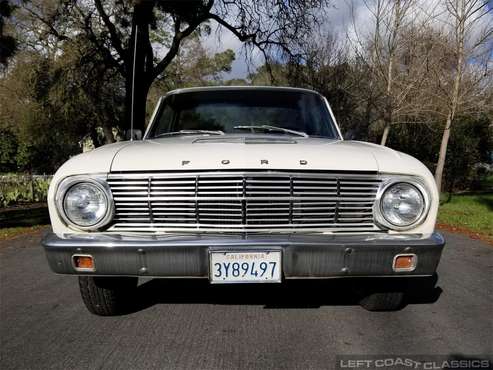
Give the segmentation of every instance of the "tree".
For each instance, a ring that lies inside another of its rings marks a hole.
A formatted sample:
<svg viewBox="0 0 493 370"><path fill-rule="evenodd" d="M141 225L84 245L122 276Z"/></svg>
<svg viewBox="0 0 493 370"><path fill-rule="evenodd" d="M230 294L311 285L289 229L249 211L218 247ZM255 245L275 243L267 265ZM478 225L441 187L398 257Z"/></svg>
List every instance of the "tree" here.
<svg viewBox="0 0 493 370"><path fill-rule="evenodd" d="M9 58L13 55L17 47L17 43L14 37L10 35L5 34L5 20L10 17L15 7L7 0L0 0L0 67L5 67Z"/></svg>
<svg viewBox="0 0 493 370"><path fill-rule="evenodd" d="M223 84L222 74L231 71L232 64L235 59L235 53L230 49L214 54L205 49L201 41L201 36L199 32L194 32L190 37L184 40L180 49L175 58L163 74L158 77L151 87L148 98L147 106L151 108L155 106L159 98L166 92L174 89L197 86ZM149 108L147 112L148 117L151 111Z"/></svg>
<svg viewBox="0 0 493 370"><path fill-rule="evenodd" d="M248 73L248 79L251 85L268 86L270 85L275 86L286 86L291 84L288 77L288 66L284 64L278 63L267 63L260 66L252 73Z"/></svg>
<svg viewBox="0 0 493 370"><path fill-rule="evenodd" d="M125 99L126 103L125 124L128 128L133 119L136 128L144 129L146 99L152 83L165 72L179 52L182 42L207 23L213 21L231 32L242 41L251 47L258 47L266 56L279 50L289 53L288 43L313 24L309 20L313 15L313 11L321 6L324 0L295 0L288 2L273 0L258 2L251 0L226 1L214 0L173 1L153 0L135 0L131 2L116 0L103 1L59 0L48 14L41 12L39 6L30 3L22 8L33 19L37 20L50 38L63 42L70 40L75 36L85 38L97 48L104 63L117 71L125 81ZM157 33L160 37L154 38Z"/></svg>
<svg viewBox="0 0 493 370"><path fill-rule="evenodd" d="M4 133L6 139L16 137L9 149L2 145L2 157L10 157L10 165L14 164L17 170L33 172L43 172L50 173L62 163L71 155L79 151L78 142L82 137L87 129L85 125L91 122L92 118L87 108L89 104L84 104L78 96L73 94L68 95L58 87L66 84L61 82L63 77L56 65L52 65L46 57L31 53L19 53L16 57L16 61L12 69L7 76L0 81L0 128Z"/></svg>
<svg viewBox="0 0 493 370"><path fill-rule="evenodd" d="M164 88L165 92L176 88L191 87L199 85L213 85L222 80L222 74L231 71L232 64L235 59L235 54L233 50L229 49L219 53L212 54L202 45L200 33L194 32L189 38L185 39L178 53L165 72L157 78L156 85L159 85L160 89Z"/></svg>
<svg viewBox="0 0 493 370"><path fill-rule="evenodd" d="M451 56L452 68L448 69L449 73L443 73L444 69L436 71L435 86L441 99L444 103L442 111L445 115L445 125L443 131L438 160L435 172L435 179L438 189L442 190L442 180L451 130L454 119L459 112L465 112L469 109L484 110L484 101L487 94L481 93L485 89L491 89L491 62L490 57L493 51L491 43L493 34L493 25L488 24L477 34L479 21L492 10L484 0L446 0L446 18L445 23L449 31L445 43L441 45L446 55Z"/></svg>
<svg viewBox="0 0 493 370"><path fill-rule="evenodd" d="M36 173L52 173L69 157L81 151L80 144L89 136L95 146L113 141L118 134L115 129L120 126L119 120L123 119L123 82L117 75L109 74L90 45L79 39L65 44L57 57L34 51L21 51L16 54L15 61L6 75L0 78L0 135L2 139L0 145L0 172L29 171ZM159 81L153 86L156 99L169 88L184 87L187 82L191 84L206 82L214 83L222 71L229 70L234 56L230 50L212 56L204 50L196 37L180 51L184 54L184 59L179 68L175 66L168 71L178 69L184 74L179 78L172 74L161 83Z"/></svg>
<svg viewBox="0 0 493 370"><path fill-rule="evenodd" d="M371 100L378 100L373 106L378 112L381 134L380 145L386 145L391 127L409 121L421 103L422 85L427 76L426 53L430 52L426 39L426 31L429 25L434 19L434 12L429 13L419 8L416 0L378 0L364 4L371 15L374 27L366 36L355 27L350 40L359 59L367 63L368 76L370 91L363 89L362 91L371 93Z"/></svg>
<svg viewBox="0 0 493 370"><path fill-rule="evenodd" d="M315 33L301 45L303 60L299 61L291 61L286 68L286 74L290 85L310 88L316 90L327 98L336 117L343 131L354 134L356 129L362 129L358 117L356 100L352 94L354 83L359 79L355 77L356 69L350 63L346 42L339 40L329 32L321 31Z"/></svg>

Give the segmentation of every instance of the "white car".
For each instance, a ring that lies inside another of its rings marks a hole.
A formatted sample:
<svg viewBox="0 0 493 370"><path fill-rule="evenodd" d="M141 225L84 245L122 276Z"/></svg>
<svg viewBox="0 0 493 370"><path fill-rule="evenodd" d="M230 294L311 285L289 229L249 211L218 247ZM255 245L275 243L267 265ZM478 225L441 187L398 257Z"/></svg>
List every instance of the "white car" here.
<svg viewBox="0 0 493 370"><path fill-rule="evenodd" d="M213 284L234 283L281 283L287 279L359 278L358 286L364 288L360 303L369 310L399 309L418 278L434 277L444 244L442 236L434 232L439 196L433 177L422 163L408 155L375 144L344 140L326 99L315 91L293 88L257 87L209 87L176 90L167 94L160 100L143 139L116 143L71 158L56 173L49 189L48 200L53 231L42 241L51 269L57 273L78 275L83 300L90 311L100 315L118 314L130 308L139 277L206 278Z"/></svg>

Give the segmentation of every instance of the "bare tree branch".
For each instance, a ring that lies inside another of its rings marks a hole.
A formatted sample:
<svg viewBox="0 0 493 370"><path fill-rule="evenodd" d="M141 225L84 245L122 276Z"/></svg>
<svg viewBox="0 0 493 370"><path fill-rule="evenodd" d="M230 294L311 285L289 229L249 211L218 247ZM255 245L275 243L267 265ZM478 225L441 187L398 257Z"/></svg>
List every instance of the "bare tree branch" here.
<svg viewBox="0 0 493 370"><path fill-rule="evenodd" d="M115 26L111 21L109 17L105 11L103 6L100 0L94 0L95 5L98 12L100 16L107 28L109 32L112 45L119 54L121 59L125 60L127 55L123 47L121 39Z"/></svg>

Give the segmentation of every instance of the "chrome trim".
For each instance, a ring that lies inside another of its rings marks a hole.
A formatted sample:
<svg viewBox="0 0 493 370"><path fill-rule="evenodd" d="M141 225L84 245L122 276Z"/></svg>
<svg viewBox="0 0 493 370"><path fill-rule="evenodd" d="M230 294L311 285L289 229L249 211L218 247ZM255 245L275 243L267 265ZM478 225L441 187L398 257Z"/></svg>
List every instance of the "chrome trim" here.
<svg viewBox="0 0 493 370"><path fill-rule="evenodd" d="M195 231L214 232L343 232L350 231L357 232L380 231L373 219L373 206L376 195L381 185L382 177L374 173L284 171L280 170L260 171L234 171L148 172L110 173L107 180L112 192L116 207L115 222L108 232L191 232Z"/></svg>
<svg viewBox="0 0 493 370"><path fill-rule="evenodd" d="M325 103L327 108L328 108L331 119L334 126L338 135L339 135L339 140L343 141L344 139L339 126L331 108L330 103L329 103L327 98L326 97L321 95L321 96Z"/></svg>
<svg viewBox="0 0 493 370"><path fill-rule="evenodd" d="M142 140L146 140L152 126L154 125L157 114L161 106L163 99L164 101L164 96L161 96L158 101L155 107L152 115L150 119L146 129L143 136Z"/></svg>
<svg viewBox="0 0 493 370"><path fill-rule="evenodd" d="M212 176L217 175L223 177L246 176L262 176L267 177L280 176L284 176L288 178L291 176L316 177L314 178L322 177L335 178L333 177L346 178L356 178L354 179L367 178L373 180L383 180L390 177L392 175L380 175L373 171L368 171L368 173L348 172L334 172L326 171L320 172L305 170L298 171L282 170L271 170L259 169L258 171L246 170L248 171L237 170L239 171L229 170L205 171L178 171L168 172L163 171L141 172L120 172L108 173L108 179L121 179L144 178L151 176L156 180L161 178L178 177L191 177L199 175L203 175Z"/></svg>
<svg viewBox="0 0 493 370"><path fill-rule="evenodd" d="M392 267L393 271L398 272L411 272L415 270L417 266L418 262L418 257L416 254L410 253L407 253L403 254L398 254L394 256L392 263ZM407 268L395 268L395 262L398 257L407 257L405 256L409 256L413 257L413 263L411 267Z"/></svg>
<svg viewBox="0 0 493 370"><path fill-rule="evenodd" d="M445 244L444 237L436 232L430 235L414 234L398 234L378 233L325 235L317 234L295 234L283 235L264 233L245 238L243 235L230 234L226 235L218 233L214 234L195 233L150 235L146 234L114 233L103 232L99 233L61 234L48 233L44 238L41 244L65 248L84 246L84 247L111 248L119 244L138 248L143 245L152 247L169 243L181 247L190 246L200 244L217 247L232 247L245 244L256 243L264 248L282 245L290 245L294 243L306 243L310 245L327 245L332 243L339 244L389 245L398 244L405 246L417 245L422 243Z"/></svg>
<svg viewBox="0 0 493 370"><path fill-rule="evenodd" d="M208 250L221 250L248 251L256 249L282 249L283 278L298 277L303 278L365 276L394 276L431 275L436 271L445 242L441 234L421 235L417 234L392 236L384 234L354 235L291 234L287 235L271 234L240 235L230 234L208 234L204 233L164 235L117 235L88 233L59 235L48 233L42 241L50 267L55 272L65 274L105 276L118 276L201 277L208 278L209 272ZM392 269L393 257L398 254L416 254L421 260L414 271L397 273ZM97 272L75 272L71 262L72 254L91 254L97 261Z"/></svg>
<svg viewBox="0 0 493 370"><path fill-rule="evenodd" d="M115 213L114 201L110 187L105 180L106 176L104 175L78 175L66 177L58 183L55 195L55 203L57 212L61 219L66 225L75 229L85 231L98 230L107 225L112 221ZM106 199L107 205L106 213L100 221L93 225L87 226L82 226L72 222L65 212L63 204L66 192L73 186L80 183L89 183L99 188L103 193Z"/></svg>
<svg viewBox="0 0 493 370"><path fill-rule="evenodd" d="M396 175L396 176L387 177L382 183L376 196L373 208L373 213L376 224L385 229L389 229L399 231L403 231L412 229L423 223L428 215L431 204L431 200L430 193L424 184L424 181L417 177L403 176ZM423 197L424 203L424 207L420 215L415 222L406 226L401 226L395 225L388 221L384 216L381 207L381 201L382 197L389 187L398 183L407 183L417 188Z"/></svg>
<svg viewBox="0 0 493 370"><path fill-rule="evenodd" d="M321 96L321 94L316 91L310 89L294 87L270 86L241 86L208 86L196 87L182 88L173 90L166 93L163 97L166 97L172 95L185 93L192 92L215 91L224 91L247 90L272 91L283 91L302 92L315 94Z"/></svg>

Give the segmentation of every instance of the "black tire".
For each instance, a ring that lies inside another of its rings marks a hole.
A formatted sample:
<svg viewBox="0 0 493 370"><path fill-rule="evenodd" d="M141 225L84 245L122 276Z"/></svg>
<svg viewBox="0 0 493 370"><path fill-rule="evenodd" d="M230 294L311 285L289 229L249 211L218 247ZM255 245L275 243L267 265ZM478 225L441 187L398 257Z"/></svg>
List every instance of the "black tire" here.
<svg viewBox="0 0 493 370"><path fill-rule="evenodd" d="M395 292L377 292L368 294L360 300L360 305L364 308L369 311L390 311L397 310L403 307L405 295L404 291L399 291Z"/></svg>
<svg viewBox="0 0 493 370"><path fill-rule="evenodd" d="M133 300L138 281L138 277L101 277L81 276L79 279L79 285L82 298L84 303L89 311L95 315L104 316L110 316L122 314L129 312L132 308Z"/></svg>

